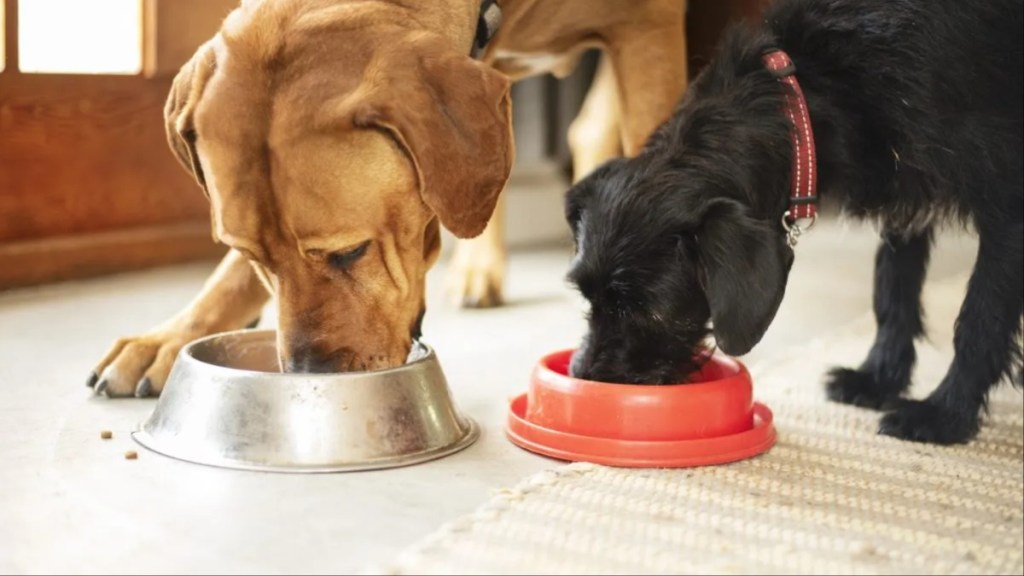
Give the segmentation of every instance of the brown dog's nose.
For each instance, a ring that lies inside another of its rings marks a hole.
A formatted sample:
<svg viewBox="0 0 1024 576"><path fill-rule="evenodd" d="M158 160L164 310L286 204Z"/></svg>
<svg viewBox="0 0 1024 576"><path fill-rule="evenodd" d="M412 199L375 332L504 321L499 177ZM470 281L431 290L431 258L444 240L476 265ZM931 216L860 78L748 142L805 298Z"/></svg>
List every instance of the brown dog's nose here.
<svg viewBox="0 0 1024 576"><path fill-rule="evenodd" d="M349 356L343 353L327 354L317 347L309 343L300 341L294 341L286 344L281 363L285 371L291 373L331 373L345 370L343 359Z"/></svg>
<svg viewBox="0 0 1024 576"><path fill-rule="evenodd" d="M313 356L294 356L287 359L285 363L285 371L291 373L329 373L337 371L335 363L326 359Z"/></svg>

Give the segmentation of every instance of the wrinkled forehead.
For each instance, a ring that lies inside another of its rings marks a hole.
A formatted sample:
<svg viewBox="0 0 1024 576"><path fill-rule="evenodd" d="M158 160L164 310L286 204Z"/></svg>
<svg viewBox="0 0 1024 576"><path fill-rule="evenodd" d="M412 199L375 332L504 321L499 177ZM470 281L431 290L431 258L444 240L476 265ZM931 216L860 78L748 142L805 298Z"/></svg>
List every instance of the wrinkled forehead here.
<svg viewBox="0 0 1024 576"><path fill-rule="evenodd" d="M232 145L230 141L211 140L200 147L213 210L214 231L221 240L232 245L263 244L268 234L277 234L284 241L329 243L344 245L350 236L356 241L385 234L404 234L414 232L417 214L425 212L417 188L417 182L410 163L387 135L373 130L358 130L337 134L314 133L273 147L260 142Z"/></svg>
<svg viewBox="0 0 1024 576"><path fill-rule="evenodd" d="M418 220L416 215L424 212L412 164L391 137L381 131L360 129L340 129L333 132L312 131L298 138L272 145L271 167L274 196L282 218L290 233L301 243L322 241L345 245L349 236L354 241L389 234L401 235L415 230Z"/></svg>
<svg viewBox="0 0 1024 576"><path fill-rule="evenodd" d="M418 180L413 164L393 137L381 130L354 127L347 109L358 89L367 54L355 49L343 66L302 57L303 51L297 48L288 54L286 66L269 66L232 47L231 51L217 43L217 68L196 108L197 144L213 206L214 234L227 244L262 244L268 234L277 234L284 242L314 240L332 236L337 244L347 240L338 236L372 237L382 234L403 234L415 229L425 208L418 192Z"/></svg>

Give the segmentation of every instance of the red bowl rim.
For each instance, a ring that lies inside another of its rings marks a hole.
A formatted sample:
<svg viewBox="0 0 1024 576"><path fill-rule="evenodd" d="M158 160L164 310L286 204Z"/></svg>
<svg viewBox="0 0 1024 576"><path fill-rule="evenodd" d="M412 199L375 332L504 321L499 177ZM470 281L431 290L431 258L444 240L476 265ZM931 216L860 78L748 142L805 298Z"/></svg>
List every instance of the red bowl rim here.
<svg viewBox="0 0 1024 576"><path fill-rule="evenodd" d="M710 355L706 361L737 368L734 374L716 380L653 385L604 382L577 378L559 372L548 367L554 357L575 353L575 349L567 348L551 352L541 357L535 368L535 374L543 380L557 384L561 388L573 385L579 387L598 387L624 394L647 395L661 390L661 394L683 393L687 390L725 388L736 387L737 381L751 383L749 371L744 363L736 358L716 352Z"/></svg>

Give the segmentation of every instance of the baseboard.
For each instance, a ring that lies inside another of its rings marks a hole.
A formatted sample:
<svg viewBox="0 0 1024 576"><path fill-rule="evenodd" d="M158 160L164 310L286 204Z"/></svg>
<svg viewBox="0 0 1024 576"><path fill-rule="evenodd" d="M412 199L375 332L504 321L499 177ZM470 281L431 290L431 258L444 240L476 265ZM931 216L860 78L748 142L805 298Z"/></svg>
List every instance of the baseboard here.
<svg viewBox="0 0 1024 576"><path fill-rule="evenodd" d="M0 290L59 281L88 278L108 274L204 259L213 259L223 256L227 248L212 242L209 221L201 221L64 237L58 237L0 244Z"/></svg>
<svg viewBox="0 0 1024 576"><path fill-rule="evenodd" d="M177 224L16 242L0 243L0 290L60 281L80 279L222 256L226 249L211 240L209 221L204 220ZM568 238L568 228L563 217L563 196L568 185L562 173L555 165L543 163L517 167L506 190L506 245L511 249L566 242ZM456 241L453 235L445 231L444 252L449 252Z"/></svg>

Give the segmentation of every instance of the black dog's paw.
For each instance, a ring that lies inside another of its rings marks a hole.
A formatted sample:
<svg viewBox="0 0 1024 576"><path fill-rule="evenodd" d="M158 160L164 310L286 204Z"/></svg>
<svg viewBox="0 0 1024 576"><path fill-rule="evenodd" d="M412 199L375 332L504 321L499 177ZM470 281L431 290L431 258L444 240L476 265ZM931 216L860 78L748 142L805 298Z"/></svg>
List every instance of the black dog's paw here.
<svg viewBox="0 0 1024 576"><path fill-rule="evenodd" d="M927 401L916 401L904 400L894 411L887 413L881 420L878 433L910 441L948 445L967 442L977 434L979 427L978 414L966 414L933 404Z"/></svg>
<svg viewBox="0 0 1024 576"><path fill-rule="evenodd" d="M837 367L830 371L826 380L826 389L827 397L833 401L877 410L894 408L899 398L899 392L901 388L885 382L879 382L873 374L865 371Z"/></svg>

